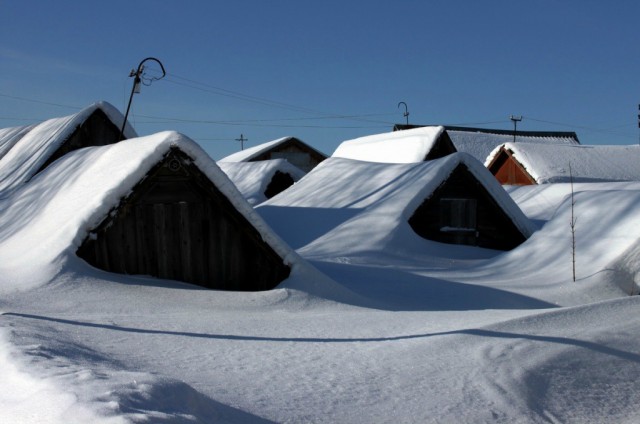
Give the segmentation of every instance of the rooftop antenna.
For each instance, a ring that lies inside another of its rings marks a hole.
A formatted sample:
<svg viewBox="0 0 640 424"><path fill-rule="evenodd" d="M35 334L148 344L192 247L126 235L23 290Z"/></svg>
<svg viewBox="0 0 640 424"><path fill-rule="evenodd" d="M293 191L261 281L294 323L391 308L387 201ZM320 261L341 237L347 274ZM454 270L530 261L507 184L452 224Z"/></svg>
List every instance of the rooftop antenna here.
<svg viewBox="0 0 640 424"><path fill-rule="evenodd" d="M514 125L513 141L515 144L516 140L517 124L517 122L523 121L522 120L522 116L517 116L511 115L510 118Z"/></svg>
<svg viewBox="0 0 640 424"><path fill-rule="evenodd" d="M399 102L397 107L398 107L399 109L400 105L404 105L405 111L403 114L403 115L406 119L406 123L407 127L409 125L408 116L409 116L408 107L406 103L404 102Z"/></svg>
<svg viewBox="0 0 640 424"><path fill-rule="evenodd" d="M638 106L638 128L640 128L640 103ZM639 146L640 144L640 135L639 137Z"/></svg>
<svg viewBox="0 0 640 424"><path fill-rule="evenodd" d="M235 139L235 140L240 142L241 144L241 150L244 150L244 146L243 145L244 141L248 141L247 137L246 139L241 132L240 138Z"/></svg>

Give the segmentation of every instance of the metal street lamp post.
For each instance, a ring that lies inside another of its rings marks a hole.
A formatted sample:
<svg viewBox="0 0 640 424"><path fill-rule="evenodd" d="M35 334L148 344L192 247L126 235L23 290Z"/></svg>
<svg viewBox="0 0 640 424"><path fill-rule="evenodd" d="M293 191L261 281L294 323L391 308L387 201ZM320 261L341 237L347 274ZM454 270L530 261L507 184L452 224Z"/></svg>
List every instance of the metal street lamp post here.
<svg viewBox="0 0 640 424"><path fill-rule="evenodd" d="M404 102L399 102L397 107L398 107L399 109L400 105L404 105L405 111L403 114L403 115L406 119L406 123L407 127L409 125L408 116L409 116L408 107L406 103Z"/></svg>
<svg viewBox="0 0 640 424"><path fill-rule="evenodd" d="M158 63L162 71L162 76L158 78L155 77L151 79L151 81L156 80L163 78L166 74L165 70L161 62L157 59L152 57L148 57L141 61L137 69L138 70L132 70L129 76L134 77L134 81L131 92L123 122L120 133L119 141L123 140L124 130L127 122L128 116L134 93L139 93L140 91L142 80L142 76L144 69L144 63L149 60L154 61ZM144 85L150 85L150 81L149 83Z"/></svg>

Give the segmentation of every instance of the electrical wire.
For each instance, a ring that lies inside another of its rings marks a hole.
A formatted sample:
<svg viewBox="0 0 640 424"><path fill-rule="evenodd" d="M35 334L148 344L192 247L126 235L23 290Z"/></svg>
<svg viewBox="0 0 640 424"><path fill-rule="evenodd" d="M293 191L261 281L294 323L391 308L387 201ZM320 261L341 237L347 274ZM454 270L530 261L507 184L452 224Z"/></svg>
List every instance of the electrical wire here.
<svg viewBox="0 0 640 424"><path fill-rule="evenodd" d="M259 119L229 120L210 120L178 118L151 116L150 115L136 114L137 117L155 120L153 121L146 121L143 123L156 124L178 122L186 123L207 124L236 125L236 124L247 125L274 122L291 121L323 120L334 119L341 119L356 118L364 116L385 116L386 114L345 115L341 115L318 117L283 118ZM294 127L297 125L271 124L271 126L279 126ZM382 122L387 125L392 125L392 123Z"/></svg>
<svg viewBox="0 0 640 424"><path fill-rule="evenodd" d="M325 113L313 109L289 104L264 98L249 95L215 86L188 78L179 76L175 74L169 73L167 75L167 81L175 84L184 86L206 92L214 94L238 99L259 104L270 106L301 112L318 114L322 115L326 115ZM174 79L187 82L188 83L175 81Z"/></svg>
<svg viewBox="0 0 640 424"><path fill-rule="evenodd" d="M183 86L221 96L233 98L249 102L288 110L297 112L310 113L318 115L322 118L330 119L345 119L383 124L390 125L394 124L390 122L378 121L363 118L368 115L339 115L331 114L313 109L290 104L259 97L248 95L197 81L170 73L167 73L167 81L174 84ZM369 116L390 116L393 114L371 114ZM175 79L188 82L186 83L173 80Z"/></svg>
<svg viewBox="0 0 640 424"><path fill-rule="evenodd" d="M285 128L313 128L336 129L353 129L376 128L389 128L389 125L370 125L366 126L360 125L311 125L299 124L295 125L279 124L256 123L246 122L236 122L214 121L196 121L188 120L170 119L172 120L160 121L138 121L137 124L148 124L150 125L157 124L178 123L183 122L195 124L209 124L220 125L237 126L260 127Z"/></svg>
<svg viewBox="0 0 640 424"><path fill-rule="evenodd" d="M83 108L79 107L67 105L57 103L47 102L39 100L32 99L4 94L5 93L0 93L0 97L10 98L12 99L24 101L34 103L43 104L53 106L61 107L70 109L79 110Z"/></svg>
<svg viewBox="0 0 640 424"><path fill-rule="evenodd" d="M362 129L367 128L386 128L396 123L382 120L368 119L374 117L382 117L396 115L391 113L364 114L356 115L331 114L309 108L249 95L215 86L177 75L167 73L166 81L174 84L217 95L296 112L313 114L318 116L287 118L261 119L231 120L201 120L181 118L161 117L147 115L135 114L138 118L150 119L154 121L139 121L138 124L157 124L176 123L263 127L290 128ZM578 125L558 122L525 116L526 120L593 132L607 134L636 139L636 135L608 129L601 129ZM295 125L276 123L286 121L308 121L310 120L349 120L372 123L377 125L359 126L338 125L334 126L324 125ZM0 97L75 110L81 110L81 107L0 93ZM508 123L507 119L492 121L465 123L447 124L453 126L476 126ZM0 117L0 120L10 120L31 122L44 120L42 119L18 118ZM627 125L614 127L619 128L628 126Z"/></svg>
<svg viewBox="0 0 640 424"><path fill-rule="evenodd" d="M617 131L613 131L609 129L601 129L582 126L572 124L568 124L551 121L534 118L525 116L526 119L536 122L544 123L561 126L568 127L574 129L579 129L584 130L590 132L594 132L608 134L625 137L631 138L635 138L637 136L626 133L624 133Z"/></svg>

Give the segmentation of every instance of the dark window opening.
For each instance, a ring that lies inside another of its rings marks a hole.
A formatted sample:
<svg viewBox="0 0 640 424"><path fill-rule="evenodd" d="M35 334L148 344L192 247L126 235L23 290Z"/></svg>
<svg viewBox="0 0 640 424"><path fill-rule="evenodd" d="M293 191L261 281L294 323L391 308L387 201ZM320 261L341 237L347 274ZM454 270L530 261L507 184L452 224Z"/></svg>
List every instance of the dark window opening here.
<svg viewBox="0 0 640 424"><path fill-rule="evenodd" d="M290 187L290 186L294 184L294 179L290 174L281 172L282 171L276 171L263 194L269 199Z"/></svg>
<svg viewBox="0 0 640 424"><path fill-rule="evenodd" d="M444 239L451 243L472 245L476 245L477 229L477 200L468 198L442 198L440 201L440 231Z"/></svg>

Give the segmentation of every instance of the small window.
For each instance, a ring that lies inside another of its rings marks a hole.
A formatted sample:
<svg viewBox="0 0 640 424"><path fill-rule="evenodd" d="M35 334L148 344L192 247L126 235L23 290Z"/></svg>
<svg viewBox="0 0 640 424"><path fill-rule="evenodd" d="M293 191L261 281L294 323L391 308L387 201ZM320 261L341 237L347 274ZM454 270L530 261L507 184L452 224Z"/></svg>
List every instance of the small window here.
<svg viewBox="0 0 640 424"><path fill-rule="evenodd" d="M454 243L474 245L477 237L477 200L466 198L442 198L440 201L440 233L447 239Z"/></svg>

